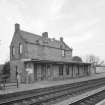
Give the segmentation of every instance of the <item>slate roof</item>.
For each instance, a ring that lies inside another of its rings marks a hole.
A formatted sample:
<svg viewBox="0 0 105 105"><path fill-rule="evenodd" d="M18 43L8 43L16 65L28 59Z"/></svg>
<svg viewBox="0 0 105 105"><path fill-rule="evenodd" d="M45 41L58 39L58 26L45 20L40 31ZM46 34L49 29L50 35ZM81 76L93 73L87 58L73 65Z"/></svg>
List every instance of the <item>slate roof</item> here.
<svg viewBox="0 0 105 105"><path fill-rule="evenodd" d="M47 43L48 44L44 43L43 44L43 40L46 40L44 39L43 38L43 37L39 35L28 32L21 30L20 29L20 34L24 40L28 43L35 44L37 44L37 41L39 41L40 45L45 45L56 48L60 48L61 44L62 43L58 40L49 38L46 39ZM64 41L63 43L63 47L62 48L66 50L72 50L67 44L66 45Z"/></svg>
<svg viewBox="0 0 105 105"><path fill-rule="evenodd" d="M4 65L2 64L0 64L0 74L2 70Z"/></svg>
<svg viewBox="0 0 105 105"><path fill-rule="evenodd" d="M36 40L40 40L41 36L37 35L38 34L34 34L24 31L20 31L20 33L23 39L28 42L32 43L36 43Z"/></svg>

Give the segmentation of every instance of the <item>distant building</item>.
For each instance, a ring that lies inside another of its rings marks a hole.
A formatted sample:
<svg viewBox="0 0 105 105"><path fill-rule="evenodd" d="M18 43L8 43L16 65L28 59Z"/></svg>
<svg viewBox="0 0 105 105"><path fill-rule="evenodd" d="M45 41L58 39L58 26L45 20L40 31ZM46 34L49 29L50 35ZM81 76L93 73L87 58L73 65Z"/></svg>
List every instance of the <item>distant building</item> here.
<svg viewBox="0 0 105 105"><path fill-rule="evenodd" d="M21 82L27 83L44 80L64 79L69 78L73 78L78 77L85 76L89 75L90 71L90 63L83 63L81 59L82 58L77 57L77 56L73 58L72 55L72 48L69 47L64 41L62 37L61 36L60 40L52 39L48 37L48 33L46 32L42 33L42 36L41 36L24 31L20 29L20 25L19 24L15 24L15 30L14 34L10 47L10 57L11 75L11 80L13 81L17 80L16 79L17 72L19 74Z"/></svg>
<svg viewBox="0 0 105 105"><path fill-rule="evenodd" d="M96 73L105 73L105 66L100 65L96 65L95 67Z"/></svg>

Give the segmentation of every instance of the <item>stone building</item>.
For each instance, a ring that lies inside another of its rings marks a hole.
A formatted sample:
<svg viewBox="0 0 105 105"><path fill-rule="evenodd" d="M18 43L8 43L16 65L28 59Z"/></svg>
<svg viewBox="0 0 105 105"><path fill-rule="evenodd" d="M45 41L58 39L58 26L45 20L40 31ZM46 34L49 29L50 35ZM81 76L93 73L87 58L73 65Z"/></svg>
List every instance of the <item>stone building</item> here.
<svg viewBox="0 0 105 105"><path fill-rule="evenodd" d="M17 73L19 74L21 82L26 83L31 83L36 81L45 80L64 79L68 78L79 77L89 75L90 71L90 64L88 63L83 63L81 59L78 57L72 57L72 48L71 48L64 42L62 37L61 36L60 40L52 39L48 37L48 33L46 32L42 33L42 36L41 36L24 31L20 29L20 25L19 24L15 24L15 30L12 41L10 47L10 58L11 76L11 81L15 81Z"/></svg>

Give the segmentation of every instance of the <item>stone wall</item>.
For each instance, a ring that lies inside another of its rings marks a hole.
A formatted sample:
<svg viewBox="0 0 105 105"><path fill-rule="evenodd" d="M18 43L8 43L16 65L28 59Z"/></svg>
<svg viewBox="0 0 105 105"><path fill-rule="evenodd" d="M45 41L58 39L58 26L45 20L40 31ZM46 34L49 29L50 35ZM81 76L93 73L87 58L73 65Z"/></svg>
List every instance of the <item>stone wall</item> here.
<svg viewBox="0 0 105 105"><path fill-rule="evenodd" d="M16 82L16 78L17 80L16 75L16 68L17 70L17 71L20 75L21 82L24 82L25 80L25 78L24 73L25 75L24 67L24 63L22 61L18 60L14 61L11 61L10 64L10 78L11 82Z"/></svg>

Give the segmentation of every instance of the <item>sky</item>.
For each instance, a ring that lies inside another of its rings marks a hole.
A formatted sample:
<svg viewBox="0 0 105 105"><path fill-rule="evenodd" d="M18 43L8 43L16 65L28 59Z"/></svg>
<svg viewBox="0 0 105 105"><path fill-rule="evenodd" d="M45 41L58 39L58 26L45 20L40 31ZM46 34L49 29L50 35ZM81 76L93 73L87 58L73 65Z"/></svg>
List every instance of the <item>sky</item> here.
<svg viewBox="0 0 105 105"><path fill-rule="evenodd" d="M73 56L77 55L81 57L92 54L99 57L101 60L105 60L105 0L0 0L0 64L5 62L10 59L9 58L9 48L14 32L14 25L15 23L19 23L22 30L23 30L37 34L41 35L44 32L48 32L49 36L49 37L59 39L59 37L63 37L65 42L72 48L73 48Z"/></svg>

